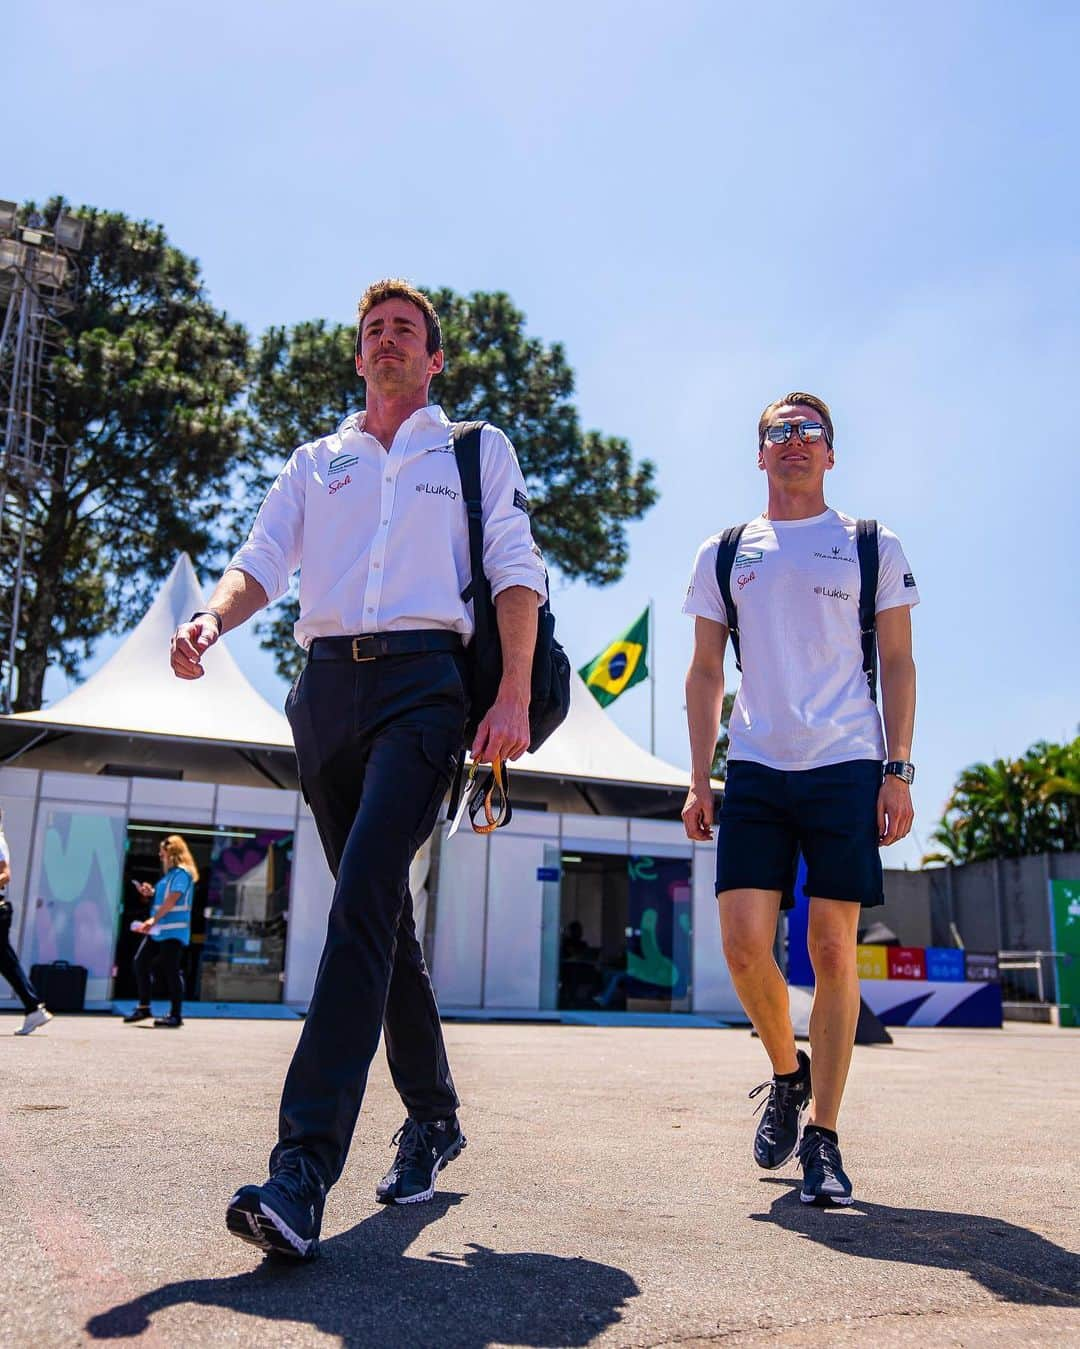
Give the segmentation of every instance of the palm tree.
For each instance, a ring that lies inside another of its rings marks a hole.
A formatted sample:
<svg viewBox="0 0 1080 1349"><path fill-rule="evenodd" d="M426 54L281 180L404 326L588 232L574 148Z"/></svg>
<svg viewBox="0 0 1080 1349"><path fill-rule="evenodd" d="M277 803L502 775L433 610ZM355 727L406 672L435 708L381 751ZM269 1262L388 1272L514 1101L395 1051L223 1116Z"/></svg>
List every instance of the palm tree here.
<svg viewBox="0 0 1080 1349"><path fill-rule="evenodd" d="M1022 758L975 764L960 773L942 817L930 838L940 849L923 857L923 865L935 862L963 862L1080 849L1080 736L1063 746L1042 741L1032 745Z"/></svg>

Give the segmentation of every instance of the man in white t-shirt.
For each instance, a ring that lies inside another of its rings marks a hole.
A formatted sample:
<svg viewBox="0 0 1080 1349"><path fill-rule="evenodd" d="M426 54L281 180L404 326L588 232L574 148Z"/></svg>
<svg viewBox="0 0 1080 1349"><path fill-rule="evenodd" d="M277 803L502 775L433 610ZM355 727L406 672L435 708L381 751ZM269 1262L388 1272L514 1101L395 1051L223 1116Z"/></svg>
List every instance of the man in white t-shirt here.
<svg viewBox="0 0 1080 1349"><path fill-rule="evenodd" d="M758 465L768 479L768 509L744 528L724 576L735 609L731 624L717 572L723 535L708 538L698 553L684 611L695 616L695 645L685 685L692 760L692 783L682 814L689 839L710 840L714 824L710 772L724 695L724 653L733 622L743 676L730 721L726 792L716 823L717 891L725 956L737 993L771 1060L773 1077L750 1094L770 1088L753 1146L757 1165L775 1170L798 1149L804 1203L851 1203L853 1187L843 1169L836 1129L860 1005L855 945L861 908L883 902L880 848L904 838L912 824L910 755L916 702L910 611L920 598L897 536L879 526L877 534L878 578L874 608L885 726L871 693L859 618L860 578L856 520L826 506L822 482L834 463L832 419L827 404L812 394L792 393L765 408L758 425ZM810 1030L811 1059L795 1046L787 987L773 954L779 909L790 903L799 851L806 859L810 906L808 942L816 983Z"/></svg>

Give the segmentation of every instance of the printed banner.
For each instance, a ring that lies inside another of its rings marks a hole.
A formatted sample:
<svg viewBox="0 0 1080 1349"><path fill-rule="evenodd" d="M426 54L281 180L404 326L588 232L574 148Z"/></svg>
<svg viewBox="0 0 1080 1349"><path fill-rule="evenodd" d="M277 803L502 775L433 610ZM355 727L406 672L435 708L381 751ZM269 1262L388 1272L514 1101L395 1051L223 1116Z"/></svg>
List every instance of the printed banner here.
<svg viewBox="0 0 1080 1349"><path fill-rule="evenodd" d="M1052 880L1049 885L1054 950L1060 955L1056 962L1057 984L1057 997L1061 1026L1080 1027L1080 881L1066 880Z"/></svg>
<svg viewBox="0 0 1080 1349"><path fill-rule="evenodd" d="M857 952L858 975L860 979L876 979L883 980L889 977L888 972L887 947L879 945L858 945Z"/></svg>

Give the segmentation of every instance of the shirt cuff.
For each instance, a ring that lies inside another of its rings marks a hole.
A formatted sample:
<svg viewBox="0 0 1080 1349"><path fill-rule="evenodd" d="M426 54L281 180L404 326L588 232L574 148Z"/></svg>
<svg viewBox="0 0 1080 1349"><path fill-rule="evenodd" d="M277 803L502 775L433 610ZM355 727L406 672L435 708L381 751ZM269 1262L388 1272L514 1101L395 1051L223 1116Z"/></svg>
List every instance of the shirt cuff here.
<svg viewBox="0 0 1080 1349"><path fill-rule="evenodd" d="M265 563L255 555L247 554L242 548L227 565L226 571L236 570L244 572L258 583L267 595L267 605L271 604L283 595L287 588L287 579L284 585L280 584L279 573L269 564Z"/></svg>
<svg viewBox="0 0 1080 1349"><path fill-rule="evenodd" d="M505 590L515 586L520 586L533 590L543 600L547 598L547 583L542 575L538 576L536 569L525 566L499 572L498 579L489 581L493 599Z"/></svg>

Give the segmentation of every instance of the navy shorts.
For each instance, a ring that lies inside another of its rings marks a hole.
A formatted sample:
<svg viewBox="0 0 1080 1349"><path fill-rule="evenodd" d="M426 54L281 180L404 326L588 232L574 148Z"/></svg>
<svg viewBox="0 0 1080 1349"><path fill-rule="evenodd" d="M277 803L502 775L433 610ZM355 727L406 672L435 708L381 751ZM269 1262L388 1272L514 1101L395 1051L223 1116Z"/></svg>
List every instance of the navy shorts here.
<svg viewBox="0 0 1080 1349"><path fill-rule="evenodd" d="M811 896L854 902L870 908L884 902L876 803L882 780L882 763L875 760L855 760L803 771L782 771L740 759L729 763L725 794L715 828L717 841L716 892L749 888L783 892L782 907L792 908L799 851L807 864L806 893Z"/></svg>

